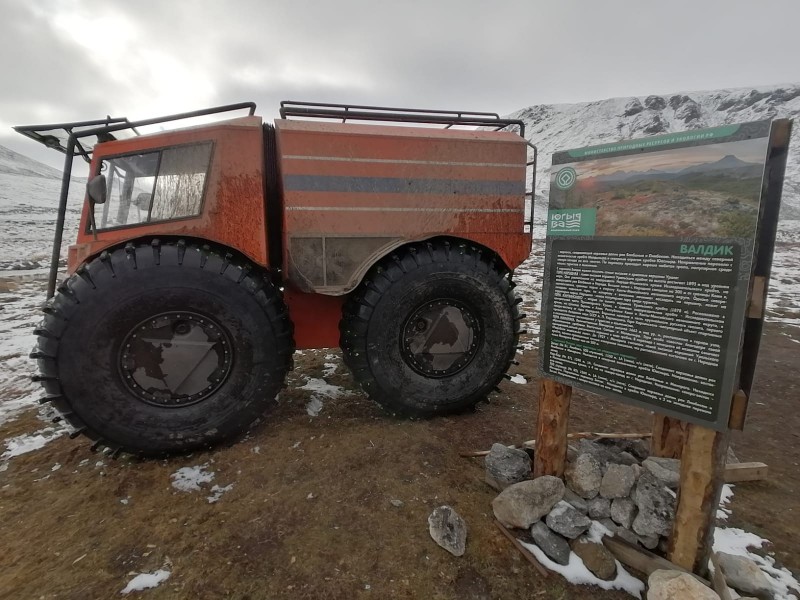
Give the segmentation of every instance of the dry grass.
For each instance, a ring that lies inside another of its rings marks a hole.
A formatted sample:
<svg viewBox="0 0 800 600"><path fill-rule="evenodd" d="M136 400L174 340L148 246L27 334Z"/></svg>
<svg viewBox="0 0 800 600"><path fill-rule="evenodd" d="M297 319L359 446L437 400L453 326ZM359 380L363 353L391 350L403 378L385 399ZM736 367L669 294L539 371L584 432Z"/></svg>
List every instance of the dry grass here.
<svg viewBox="0 0 800 600"><path fill-rule="evenodd" d="M8 470L0 473L0 598L115 598L134 572L150 572L168 563L173 573L167 582L140 595L149 598L429 598L625 598L624 594L568 585L556 575L543 581L493 525L490 503L495 494L483 483L482 460L459 458L460 450L488 448L493 441L516 443L534 437L536 385L502 384L503 392L474 414L417 422L390 419L360 394L327 401L321 415L312 419L304 411L310 393L299 389L304 376L321 376L325 352L310 352L301 357L279 408L238 443L215 451L164 461L113 460L89 453L87 443L62 437L37 451L11 459ZM640 430L650 425L647 414L612 402L577 394L573 407L572 429ZM454 558L434 544L427 533L427 515L440 504L452 504L470 527L466 556ZM207 492L181 493L171 487L170 475L182 466L205 464L216 473L215 484L235 484L216 504L207 503ZM0 439L43 427L33 411L0 428ZM788 491L773 485L773 502L797 506ZM535 354L524 356L519 371L531 379L535 371ZM349 388L355 387L342 366L328 381ZM796 536L787 551L797 552L798 524L792 524L787 534ZM737 490L734 511L747 501L747 492ZM766 525L763 534L775 540L774 526ZM390 503L392 498L405 503L398 509ZM748 460L764 460L754 453Z"/></svg>

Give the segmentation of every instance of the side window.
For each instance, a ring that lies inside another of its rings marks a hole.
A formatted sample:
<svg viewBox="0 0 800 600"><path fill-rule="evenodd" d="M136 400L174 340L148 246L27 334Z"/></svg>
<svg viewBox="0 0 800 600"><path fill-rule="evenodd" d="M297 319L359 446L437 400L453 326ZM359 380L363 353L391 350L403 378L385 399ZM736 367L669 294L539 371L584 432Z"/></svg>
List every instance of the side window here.
<svg viewBox="0 0 800 600"><path fill-rule="evenodd" d="M211 152L211 143L207 144L172 148L163 150L154 195L150 220L160 220L171 219L199 214Z"/></svg>
<svg viewBox="0 0 800 600"><path fill-rule="evenodd" d="M107 201L102 207L102 215L98 215L98 230L194 216L200 213L212 149L212 142L174 147L159 151L104 159L101 169L107 180Z"/></svg>
<svg viewBox="0 0 800 600"><path fill-rule="evenodd" d="M102 212L98 219L98 229L104 229L147 222L159 156L159 152L153 152L112 158L103 161L102 172L107 180L107 200L102 206Z"/></svg>

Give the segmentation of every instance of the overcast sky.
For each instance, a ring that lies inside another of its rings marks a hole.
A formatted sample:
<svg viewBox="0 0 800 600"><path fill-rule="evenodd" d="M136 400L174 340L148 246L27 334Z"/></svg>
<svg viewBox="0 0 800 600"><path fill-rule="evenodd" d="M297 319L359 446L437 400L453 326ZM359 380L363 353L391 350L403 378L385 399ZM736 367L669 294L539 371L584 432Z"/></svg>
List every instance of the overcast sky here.
<svg viewBox="0 0 800 600"><path fill-rule="evenodd" d="M800 0L671 0L667 1L575 0L478 2L471 0L422 1L198 0L0 0L0 144L57 166L62 157L12 132L12 125L99 118L108 114L135 119L254 99L262 116L274 119L281 99L490 111L505 114L532 104L589 101L610 97L800 82Z"/></svg>

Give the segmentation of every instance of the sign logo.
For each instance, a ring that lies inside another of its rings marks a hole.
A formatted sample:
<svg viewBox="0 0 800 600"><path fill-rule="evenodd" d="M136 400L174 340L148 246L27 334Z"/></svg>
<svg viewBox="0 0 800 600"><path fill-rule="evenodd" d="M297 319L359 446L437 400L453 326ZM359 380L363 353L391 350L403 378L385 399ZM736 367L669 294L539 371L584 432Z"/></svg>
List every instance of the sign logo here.
<svg viewBox="0 0 800 600"><path fill-rule="evenodd" d="M575 183L577 178L577 174L574 168L570 167L564 167L556 173L555 183L558 188L562 190L569 190Z"/></svg>
<svg viewBox="0 0 800 600"><path fill-rule="evenodd" d="M594 236L596 227L596 208L575 208L573 209L550 209L548 212L548 219L547 236L563 235L582 236Z"/></svg>

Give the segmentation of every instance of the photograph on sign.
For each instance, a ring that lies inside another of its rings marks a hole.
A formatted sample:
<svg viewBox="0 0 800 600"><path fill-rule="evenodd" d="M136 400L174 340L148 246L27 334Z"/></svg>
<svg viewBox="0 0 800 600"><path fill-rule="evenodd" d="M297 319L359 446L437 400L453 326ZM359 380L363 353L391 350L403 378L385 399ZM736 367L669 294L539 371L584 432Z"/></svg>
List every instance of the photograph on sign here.
<svg viewBox="0 0 800 600"><path fill-rule="evenodd" d="M771 123L762 121L559 152L553 155L543 298L540 367L546 377L720 430L725 428L735 379L762 192L762 183Z"/></svg>

